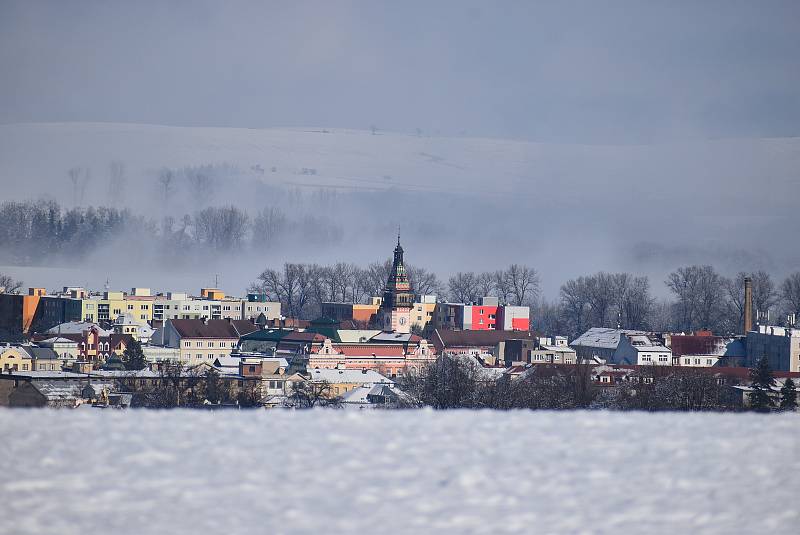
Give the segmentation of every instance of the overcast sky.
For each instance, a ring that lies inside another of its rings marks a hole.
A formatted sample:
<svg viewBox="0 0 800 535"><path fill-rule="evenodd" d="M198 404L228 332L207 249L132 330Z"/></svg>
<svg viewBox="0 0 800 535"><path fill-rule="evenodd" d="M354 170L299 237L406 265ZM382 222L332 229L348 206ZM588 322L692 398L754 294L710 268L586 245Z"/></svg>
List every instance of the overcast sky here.
<svg viewBox="0 0 800 535"><path fill-rule="evenodd" d="M696 137L797 136L800 130L800 1L540 2L403 1L169 2L0 1L0 122L103 121L185 125L260 127L285 126L377 127L397 131L423 130L427 134L509 137L543 141L606 143L648 142Z"/></svg>

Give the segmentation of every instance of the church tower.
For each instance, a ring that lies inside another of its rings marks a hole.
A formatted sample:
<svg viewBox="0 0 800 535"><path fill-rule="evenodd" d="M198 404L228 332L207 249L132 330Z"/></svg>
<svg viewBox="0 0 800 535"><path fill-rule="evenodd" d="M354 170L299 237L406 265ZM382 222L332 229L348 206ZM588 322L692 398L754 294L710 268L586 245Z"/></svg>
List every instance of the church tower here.
<svg viewBox="0 0 800 535"><path fill-rule="evenodd" d="M394 256L392 268L384 291L381 305L378 316L381 329L385 331L394 331L400 333L409 333L411 328L410 319L414 301L414 295L411 291L410 284L403 262L403 249L400 243L400 237L398 233L397 245L394 251Z"/></svg>

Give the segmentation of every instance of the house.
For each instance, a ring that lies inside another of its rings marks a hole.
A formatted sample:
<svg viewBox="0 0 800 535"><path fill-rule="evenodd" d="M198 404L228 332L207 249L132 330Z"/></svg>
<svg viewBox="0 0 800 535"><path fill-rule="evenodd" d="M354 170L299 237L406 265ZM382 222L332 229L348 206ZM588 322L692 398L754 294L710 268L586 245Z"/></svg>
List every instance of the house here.
<svg viewBox="0 0 800 535"><path fill-rule="evenodd" d="M456 331L435 329L429 338L437 354L460 355L468 354L478 357L486 363L493 364L500 362L505 362L505 348L514 346L507 343L512 340L527 340L529 349L537 339L537 334L527 331L485 330L466 330ZM521 351L521 345L517 348Z"/></svg>
<svg viewBox="0 0 800 535"><path fill-rule="evenodd" d="M255 332L259 329L252 322L243 320L228 320L218 319L214 320L200 319L170 319L156 331L151 340L152 345L179 349L179 361L186 364L194 365L204 362L212 363L218 357L230 356L242 336Z"/></svg>
<svg viewBox="0 0 800 535"><path fill-rule="evenodd" d="M442 330L507 330L528 331L530 326L530 307L524 306L500 305L497 297L486 296L481 298L476 303L439 303L435 305L432 327Z"/></svg>
<svg viewBox="0 0 800 535"><path fill-rule="evenodd" d="M660 365L665 366L672 365L672 354L669 348L663 345L657 337L644 331L604 328L592 328L571 342L570 346L575 350L577 358L584 360L599 359L611 364L646 365Z"/></svg>
<svg viewBox="0 0 800 535"><path fill-rule="evenodd" d="M69 367L80 358L80 353L78 345L78 342L67 338L55 336L55 337L46 338L37 342L38 346L52 349L54 351L58 354L64 366Z"/></svg>
<svg viewBox="0 0 800 535"><path fill-rule="evenodd" d="M332 396L341 396L358 387L366 385L371 387L382 384L391 385L395 384L390 379L372 370L365 369L359 370L339 368L340 369L314 369L309 371L309 380L313 383L326 383L330 385Z"/></svg>
<svg viewBox="0 0 800 535"><path fill-rule="evenodd" d="M33 360L31 355L20 346L7 344L4 346L0 346L0 369L2 373L17 372L27 372L33 370Z"/></svg>
<svg viewBox="0 0 800 535"><path fill-rule="evenodd" d="M58 327L63 327L57 337L73 341L77 344L78 360L82 362L91 362L99 365L103 364L111 357L121 358L125 350L132 339L129 334L120 334L105 330L94 324L81 322L72 324L65 324ZM54 334L49 332L44 334L36 334L33 338L36 343L52 339ZM86 325L89 327L78 332L74 332Z"/></svg>
<svg viewBox="0 0 800 535"><path fill-rule="evenodd" d="M396 406L409 398L395 384L382 383L373 385L366 384L354 388L342 396L342 407L346 409L358 409L356 410L387 408Z"/></svg>
<svg viewBox="0 0 800 535"><path fill-rule="evenodd" d="M746 349L743 337L727 337L715 336L708 332L700 332L688 335L664 334L663 338L666 346L670 348L672 352L673 365L696 367L729 366L742 366L746 357Z"/></svg>
<svg viewBox="0 0 800 535"><path fill-rule="evenodd" d="M80 402L80 384L72 381L54 381L43 379L34 379L27 381L23 381L8 395L8 407L38 407L61 408L75 408Z"/></svg>
<svg viewBox="0 0 800 535"><path fill-rule="evenodd" d="M155 330L147 324L135 319L131 313L125 313L117 316L111 326L114 333L127 335L143 344L147 344L150 340Z"/></svg>

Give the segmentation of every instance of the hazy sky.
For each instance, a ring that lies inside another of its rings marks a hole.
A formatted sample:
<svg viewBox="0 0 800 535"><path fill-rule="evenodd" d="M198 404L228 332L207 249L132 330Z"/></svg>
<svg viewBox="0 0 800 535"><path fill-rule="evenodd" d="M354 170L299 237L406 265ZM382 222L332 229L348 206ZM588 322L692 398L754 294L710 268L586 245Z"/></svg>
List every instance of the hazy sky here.
<svg viewBox="0 0 800 535"><path fill-rule="evenodd" d="M690 137L800 136L800 1L540 2L405 1L401 2L288 1L284 2L0 1L0 123L43 121L112 121L194 126L327 126L412 131L418 127L428 134L510 137L544 141L607 143L659 141Z"/></svg>

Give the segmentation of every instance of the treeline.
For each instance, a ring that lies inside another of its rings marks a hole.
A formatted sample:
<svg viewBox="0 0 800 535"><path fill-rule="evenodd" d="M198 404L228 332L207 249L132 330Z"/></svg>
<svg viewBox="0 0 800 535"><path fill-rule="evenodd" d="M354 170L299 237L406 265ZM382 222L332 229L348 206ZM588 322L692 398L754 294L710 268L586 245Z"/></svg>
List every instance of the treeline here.
<svg viewBox="0 0 800 535"><path fill-rule="evenodd" d="M600 273L569 280L561 286L559 299L551 302L538 302L532 314L535 328L550 333L563 333L573 337L592 327L602 327L665 331L692 331L708 329L720 334L741 333L744 316L744 278L751 277L753 290L753 319L776 325L787 325L789 315L800 319L800 272L792 273L778 285L766 271L741 272L730 278L718 273L712 266L684 266L671 273L664 283L672 296L671 300L657 300L652 296L648 278L635 276L628 273Z"/></svg>
<svg viewBox="0 0 800 535"><path fill-rule="evenodd" d="M8 202L0 204L0 262L25 265L41 263L56 257L80 259L100 250L113 240L121 240L134 235L149 240L155 250L166 256L183 257L187 251L206 251L231 252L251 248L261 250L279 245L292 239L301 239L305 244L314 246L340 243L343 235L343 229L326 218L307 215L294 219L276 207L266 207L253 216L234 206L210 206L179 218L169 215L158 221L111 207L63 208L55 201L42 201Z"/></svg>
<svg viewBox="0 0 800 535"><path fill-rule="evenodd" d="M730 411L743 409L741 399L729 387L719 384L716 377L707 370L666 366L643 367L620 383L610 386L602 386L596 382L594 365L584 364L560 366L543 364L531 367L517 379L506 376L499 379L492 377L472 358L464 357L441 356L435 363L400 378L399 385L407 395L403 404L409 407L427 406L436 409L532 409L555 410L594 409L656 411ZM750 408L757 411L780 410L794 410L796 406L796 391L790 380L781 391L778 400L771 399L759 385L774 385L769 371L755 369L751 371L755 394L750 396Z"/></svg>

